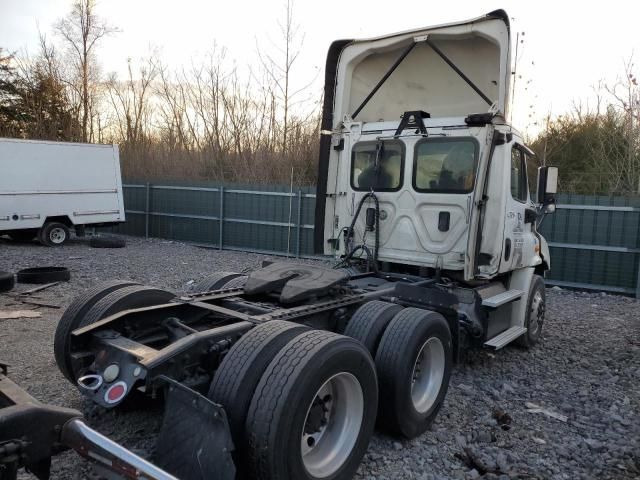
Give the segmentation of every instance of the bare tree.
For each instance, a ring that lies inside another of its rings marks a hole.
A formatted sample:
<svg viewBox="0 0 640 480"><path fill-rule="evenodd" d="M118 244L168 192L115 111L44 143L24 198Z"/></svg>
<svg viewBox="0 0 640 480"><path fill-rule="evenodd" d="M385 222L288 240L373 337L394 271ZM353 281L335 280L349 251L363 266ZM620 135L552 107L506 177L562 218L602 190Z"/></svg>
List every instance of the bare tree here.
<svg viewBox="0 0 640 480"><path fill-rule="evenodd" d="M82 141L90 141L92 130L90 123L93 95L91 87L97 83L98 69L94 58L95 50L102 38L117 31L117 29L109 25L102 19L95 14L96 0L74 0L70 13L56 24L55 29L64 41L68 49L69 54L73 61L78 81L76 87L81 113Z"/></svg>
<svg viewBox="0 0 640 480"><path fill-rule="evenodd" d="M149 103L150 99L152 83L158 75L158 63L154 55L144 60L135 74L131 58L127 62L127 70L128 76L125 81L118 81L117 76L113 73L107 82L107 89L113 113L116 119L116 127L121 141L133 147L140 143L148 133L151 112Z"/></svg>
<svg viewBox="0 0 640 480"><path fill-rule="evenodd" d="M271 93L274 100L279 103L278 107L282 109L281 148L284 155L288 153L288 142L292 121L291 109L298 100L298 96L312 84L315 78L303 86L297 89L292 89L292 74L294 66L300 54L304 40L304 35L300 33L299 28L294 19L294 0L286 0L284 12L284 21L278 23L281 37L278 42L273 43L272 48L274 54L265 53L258 44L257 51L267 77L273 87Z"/></svg>

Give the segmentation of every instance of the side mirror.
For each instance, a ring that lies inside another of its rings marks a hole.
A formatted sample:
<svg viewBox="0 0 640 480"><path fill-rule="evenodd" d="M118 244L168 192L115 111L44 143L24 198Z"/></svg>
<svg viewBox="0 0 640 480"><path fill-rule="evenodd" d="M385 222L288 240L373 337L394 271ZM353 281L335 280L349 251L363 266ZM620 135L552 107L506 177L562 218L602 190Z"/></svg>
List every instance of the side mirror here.
<svg viewBox="0 0 640 480"><path fill-rule="evenodd" d="M538 168L538 182L537 197L538 203L545 206L555 204L555 196L557 192L558 176L558 167L543 166Z"/></svg>

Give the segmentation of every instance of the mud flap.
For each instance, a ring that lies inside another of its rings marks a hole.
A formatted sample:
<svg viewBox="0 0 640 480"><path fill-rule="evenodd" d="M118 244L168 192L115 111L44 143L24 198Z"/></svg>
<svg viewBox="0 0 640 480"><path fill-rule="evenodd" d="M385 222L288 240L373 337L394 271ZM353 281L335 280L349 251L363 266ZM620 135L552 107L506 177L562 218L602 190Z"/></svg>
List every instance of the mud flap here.
<svg viewBox="0 0 640 480"><path fill-rule="evenodd" d="M187 387L167 377L162 377L168 386L163 423L156 449L156 464L182 480L234 480L236 471L231 454L234 448L225 411L222 407Z"/></svg>

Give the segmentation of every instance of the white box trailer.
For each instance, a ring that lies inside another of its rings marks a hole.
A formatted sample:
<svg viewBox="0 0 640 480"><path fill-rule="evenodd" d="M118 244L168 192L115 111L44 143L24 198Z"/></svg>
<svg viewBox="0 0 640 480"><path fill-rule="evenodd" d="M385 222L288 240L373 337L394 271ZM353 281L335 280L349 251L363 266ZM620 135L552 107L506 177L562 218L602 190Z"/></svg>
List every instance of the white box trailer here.
<svg viewBox="0 0 640 480"><path fill-rule="evenodd" d="M77 235L82 236L86 226L106 226L125 222L125 216L118 146L46 141L37 141L0 138L0 235L5 234L18 241L32 240L37 236L41 243L50 246L63 245L69 238L70 230L74 229Z"/></svg>

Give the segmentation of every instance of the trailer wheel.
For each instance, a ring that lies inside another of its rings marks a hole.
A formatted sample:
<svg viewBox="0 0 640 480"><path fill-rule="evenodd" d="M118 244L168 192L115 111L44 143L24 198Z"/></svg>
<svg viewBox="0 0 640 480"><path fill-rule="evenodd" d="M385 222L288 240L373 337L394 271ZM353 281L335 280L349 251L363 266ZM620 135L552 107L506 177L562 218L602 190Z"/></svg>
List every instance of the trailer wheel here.
<svg viewBox="0 0 640 480"><path fill-rule="evenodd" d="M175 294L168 291L146 286L134 285L118 289L108 294L95 303L80 319L76 328L84 327L92 324L106 317L122 311L129 309L145 307L166 303L175 298ZM73 384L78 377L78 371L71 370L72 380ZM69 351L73 352L73 346L71 343Z"/></svg>
<svg viewBox="0 0 640 480"><path fill-rule="evenodd" d="M48 222L38 231L38 239L43 245L52 247L55 246L61 246L68 241L70 234L69 228L61 222Z"/></svg>
<svg viewBox="0 0 640 480"><path fill-rule="evenodd" d="M374 429L378 395L374 365L369 353L361 343L351 338L329 332L313 330L295 337L277 354L264 373L251 402L246 424L250 476L259 480L278 478L307 479L329 478L333 480L352 479L365 452Z"/></svg>
<svg viewBox="0 0 640 480"><path fill-rule="evenodd" d="M102 283L92 288L87 290L73 300L64 312L58 323L54 338L54 354L57 365L61 372L72 383L76 380L71 372L70 351L70 336L72 331L78 328L82 319L91 308L102 298L116 290L138 284L128 281L114 280L108 282Z"/></svg>
<svg viewBox="0 0 640 480"><path fill-rule="evenodd" d="M446 320L438 313L416 308L406 308L396 315L387 328L380 342L375 359L381 392L378 419L381 426L390 432L413 438L424 432L431 424L441 407L448 388L452 361L452 349L451 334Z"/></svg>
<svg viewBox="0 0 640 480"><path fill-rule="evenodd" d="M250 403L256 388L265 370L276 355L291 339L307 330L306 326L290 322L275 320L260 325L252 329L233 345L224 358L215 374L208 393L208 398L217 403L223 405L227 414L231 432L236 448L241 449L245 422Z"/></svg>
<svg viewBox="0 0 640 480"><path fill-rule="evenodd" d="M375 300L364 303L359 307L349 321L345 330L344 335L351 337L363 343L373 357L375 356L380 340L388 324L397 313L403 309L403 307L392 303Z"/></svg>
<svg viewBox="0 0 640 480"><path fill-rule="evenodd" d="M546 304L544 279L538 275L534 275L531 284L527 301L527 308L525 314L524 325L527 330L524 334L517 339L516 343L521 346L527 348L533 347L540 339L545 316Z"/></svg>
<svg viewBox="0 0 640 480"><path fill-rule="evenodd" d="M196 284L194 286L191 291L194 293L201 293L219 289L223 287L226 283L235 278L243 276L243 275L239 273L229 272L218 272L207 277Z"/></svg>
<svg viewBox="0 0 640 480"><path fill-rule="evenodd" d="M18 230L7 233L10 239L15 242L31 242L38 234L38 229L26 229L24 230Z"/></svg>

